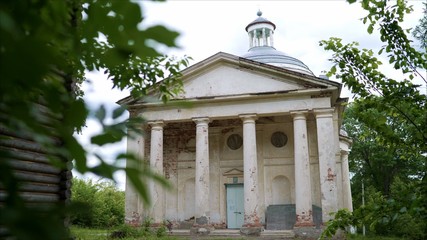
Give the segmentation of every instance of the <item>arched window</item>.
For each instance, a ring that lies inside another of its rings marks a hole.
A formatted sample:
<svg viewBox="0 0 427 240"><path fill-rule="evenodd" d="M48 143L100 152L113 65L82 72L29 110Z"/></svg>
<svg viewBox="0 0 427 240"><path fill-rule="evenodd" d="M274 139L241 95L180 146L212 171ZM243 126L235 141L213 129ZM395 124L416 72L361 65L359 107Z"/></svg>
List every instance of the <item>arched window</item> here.
<svg viewBox="0 0 427 240"><path fill-rule="evenodd" d="M282 175L275 177L272 182L272 203L273 205L282 204L290 204L291 202L291 189L289 179Z"/></svg>

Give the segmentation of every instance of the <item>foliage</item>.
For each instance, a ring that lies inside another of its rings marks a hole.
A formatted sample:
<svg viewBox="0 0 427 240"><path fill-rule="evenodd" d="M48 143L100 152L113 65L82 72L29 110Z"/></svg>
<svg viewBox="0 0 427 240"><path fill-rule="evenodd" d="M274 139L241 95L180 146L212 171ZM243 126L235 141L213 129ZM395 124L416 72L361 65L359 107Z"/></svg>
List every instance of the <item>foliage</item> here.
<svg viewBox="0 0 427 240"><path fill-rule="evenodd" d="M70 229L70 235L76 239L77 240L103 240L107 239L109 232L109 230L105 229L98 229L84 228L76 226L71 226Z"/></svg>
<svg viewBox="0 0 427 240"><path fill-rule="evenodd" d="M132 238L157 239L157 238L161 239L167 235L166 232L166 226L163 224L156 228L151 227L151 219L145 219L145 220L140 227L136 227L129 225L125 224L120 226L111 233L110 236L112 238Z"/></svg>
<svg viewBox="0 0 427 240"><path fill-rule="evenodd" d="M78 211L71 213L71 224L86 227L90 227L103 228L121 225L124 221L124 192L118 190L112 181L102 181L94 182L91 180L86 180L75 178L73 182L72 193L72 203L84 205L84 208L82 208Z"/></svg>
<svg viewBox="0 0 427 240"><path fill-rule="evenodd" d="M377 240L403 240L406 238L396 237L388 237L373 235L368 235L364 236L359 234L360 235L352 234L350 235L348 235L348 239L355 240L370 240L368 239Z"/></svg>
<svg viewBox="0 0 427 240"><path fill-rule="evenodd" d="M324 231L322 232L321 239L326 239L333 236L338 229L346 231L349 226L353 226L361 229L363 225L367 226L370 232L378 236L395 236L407 239L425 239L427 236L425 230L427 222L420 220L425 211L420 205L423 200L419 189L419 185L413 184L406 184L398 179L392 184L391 196L387 197L377 190L372 186L368 187L366 194L366 205L356 208L352 213L345 209L340 210L334 214L334 218L329 221Z"/></svg>
<svg viewBox="0 0 427 240"><path fill-rule="evenodd" d="M346 231L346 229L350 226L354 226L358 224L355 224L357 220L351 212L346 209L339 209L334 215L334 219L329 221L328 222L324 230L321 234L320 239L324 239L331 238L336 234L337 230L341 230Z"/></svg>
<svg viewBox="0 0 427 240"><path fill-rule="evenodd" d="M91 240L122 239L137 239L152 240L156 239L171 240L185 239L187 238L165 235L159 237L152 233L144 232L145 230L141 228L137 228L126 225L123 225L107 230L101 229L82 228L77 226L71 226L71 235L78 240Z"/></svg>
<svg viewBox="0 0 427 240"><path fill-rule="evenodd" d="M148 27L140 24L144 18L140 6L135 1L125 0L121 1L73 0L64 1L46 0L26 0L22 1L1 1L0 6L0 111L1 127L9 131L26 134L43 147L50 157L50 163L62 169L70 169L68 163L75 160L75 169L81 173L92 172L106 178L112 179L115 171L123 169L146 203L150 201L144 181L149 177L167 186L166 180L160 176L152 173L148 167L134 168L135 163L123 168L122 160L139 161L135 155L122 153L112 157L116 160L112 163L107 161L99 155L95 155L100 160L97 166L87 166L87 151L72 134L83 127L88 116L95 116L103 126L103 132L91 139L93 145L102 146L117 142L126 137L126 128L137 134L141 120L120 121L120 116L124 111L123 107L113 110L114 123L106 123L106 110L102 107L93 113L84 103L79 86L84 79L84 70L96 70L105 72L119 89L131 88L133 94L154 91L165 101L179 89L179 69L188 65L188 58L174 59L164 57L156 50L158 46L168 47L176 47L175 40L179 34L160 25ZM61 239L66 234L66 230L58 219L62 219L66 213L61 206L54 206L48 214L46 209L39 211L33 208L27 208L18 193L19 185L13 173L10 161L10 153L0 148L0 185L4 186L7 196L5 204L0 207L0 225L5 226L11 234L21 239ZM58 120L46 122L45 114L53 116ZM168 77L166 81L158 83L159 79ZM52 136L62 141L52 141Z"/></svg>
<svg viewBox="0 0 427 240"><path fill-rule="evenodd" d="M407 126L390 116L386 116L376 109L367 108L357 100L346 109L344 127L353 141L352 151L349 157L350 168L354 175L352 179L353 199L355 209L353 217L358 221L364 223L373 232L380 235L391 235L411 237L411 239L423 239L426 221L419 221L425 215L427 210L423 204L422 185L422 180L425 175L422 168L426 158L420 150L406 145L398 144L367 126L365 118L374 121L382 117L388 117L388 124L392 125L396 134L406 138ZM368 200L366 205L362 206L361 200L363 196L360 191L362 182L368 187L365 195Z"/></svg>
<svg viewBox="0 0 427 240"><path fill-rule="evenodd" d="M366 206L361 206L360 201L356 201L354 213L346 215L338 212L337 218L328 225L332 233L346 224L358 225L367 224L370 230L378 234L404 236L413 239L423 239L427 230L427 113L427 96L421 91L420 84L427 84L425 73L427 66L427 52L417 50L408 36L410 29L404 29L399 25L404 21L404 16L412 11L411 7L404 0L393 1L361 0L361 5L368 13L362 20L367 26L367 32L370 34L377 30L381 40L384 44L376 55L373 50L359 48L359 44L355 42L346 44L340 38L332 38L319 42L325 49L333 52L332 59L333 66L328 73L329 76L334 75L342 80L355 96L355 100L346 112L344 125L354 143L349 159L351 171L355 173L352 181L353 199L361 199L360 192L362 180L368 187L368 200ZM380 58L386 58L396 71L391 77L382 72ZM423 38L415 32L423 45ZM417 28L421 31L426 28L421 25ZM356 0L348 0L351 4Z"/></svg>
<svg viewBox="0 0 427 240"><path fill-rule="evenodd" d="M425 1L424 4L424 10L423 8L424 17L419 21L419 25L417 25L414 29L413 34L416 39L419 40L420 44L420 47L423 48L427 53L427 4Z"/></svg>
<svg viewBox="0 0 427 240"><path fill-rule="evenodd" d="M409 145L399 140L409 138L408 133L408 126L401 119L379 109L368 107L364 101L357 100L349 105L344 114L344 118L343 128L346 130L353 142L351 153L349 157L350 171L354 173L352 180L352 186L353 190L360 190L362 181L368 186L372 186L386 196L390 195L391 186L395 178L398 177L403 181L408 183L417 179L422 179L424 175L423 166L425 158L419 144L415 145ZM380 121L384 119L392 131L388 136L370 127L372 121ZM356 199L355 206L360 206L360 191L356 191L353 197ZM375 101L383 101L379 96L370 98Z"/></svg>

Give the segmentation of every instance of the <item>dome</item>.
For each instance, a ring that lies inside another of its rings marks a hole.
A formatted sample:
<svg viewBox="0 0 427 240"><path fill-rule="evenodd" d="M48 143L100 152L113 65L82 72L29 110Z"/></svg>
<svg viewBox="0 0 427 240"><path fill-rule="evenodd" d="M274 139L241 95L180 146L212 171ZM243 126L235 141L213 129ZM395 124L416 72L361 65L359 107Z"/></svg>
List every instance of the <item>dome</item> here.
<svg viewBox="0 0 427 240"><path fill-rule="evenodd" d="M286 69L314 76L311 70L301 61L282 52L275 49L273 45L273 39L274 31L276 28L275 24L265 18L262 17L262 11L257 11L258 18L253 21L247 25L245 29L248 33L249 39L249 51L241 57L263 63L272 65Z"/></svg>
<svg viewBox="0 0 427 240"><path fill-rule="evenodd" d="M310 75L314 75L310 69L301 61L282 52L275 49L275 48L267 46L261 46L259 47L253 47L245 54L241 57L255 61L272 65L279 67Z"/></svg>
<svg viewBox="0 0 427 240"><path fill-rule="evenodd" d="M248 30L251 26L262 23L270 24L273 28L274 31L276 27L275 24L265 18L261 17L262 16L262 12L259 10L257 13L258 18L253 21L247 25L248 26L244 29L248 32Z"/></svg>

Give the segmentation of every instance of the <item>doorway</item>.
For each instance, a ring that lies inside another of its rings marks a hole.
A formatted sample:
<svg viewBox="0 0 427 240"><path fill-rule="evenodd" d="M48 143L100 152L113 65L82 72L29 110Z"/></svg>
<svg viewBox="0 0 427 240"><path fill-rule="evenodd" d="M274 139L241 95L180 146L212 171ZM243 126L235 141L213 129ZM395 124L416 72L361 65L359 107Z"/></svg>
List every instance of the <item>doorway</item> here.
<svg viewBox="0 0 427 240"><path fill-rule="evenodd" d="M244 197L243 184L226 184L227 214L227 228L230 229L240 229L242 226L244 222Z"/></svg>

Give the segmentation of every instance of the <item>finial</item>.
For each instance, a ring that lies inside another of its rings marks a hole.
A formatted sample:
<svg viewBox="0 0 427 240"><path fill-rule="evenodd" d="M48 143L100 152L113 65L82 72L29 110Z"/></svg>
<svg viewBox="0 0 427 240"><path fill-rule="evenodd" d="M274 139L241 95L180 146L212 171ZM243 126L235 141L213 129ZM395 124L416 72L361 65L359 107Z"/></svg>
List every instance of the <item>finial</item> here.
<svg viewBox="0 0 427 240"><path fill-rule="evenodd" d="M262 14L261 10L258 10L257 15L259 17L263 16L262 15Z"/></svg>

